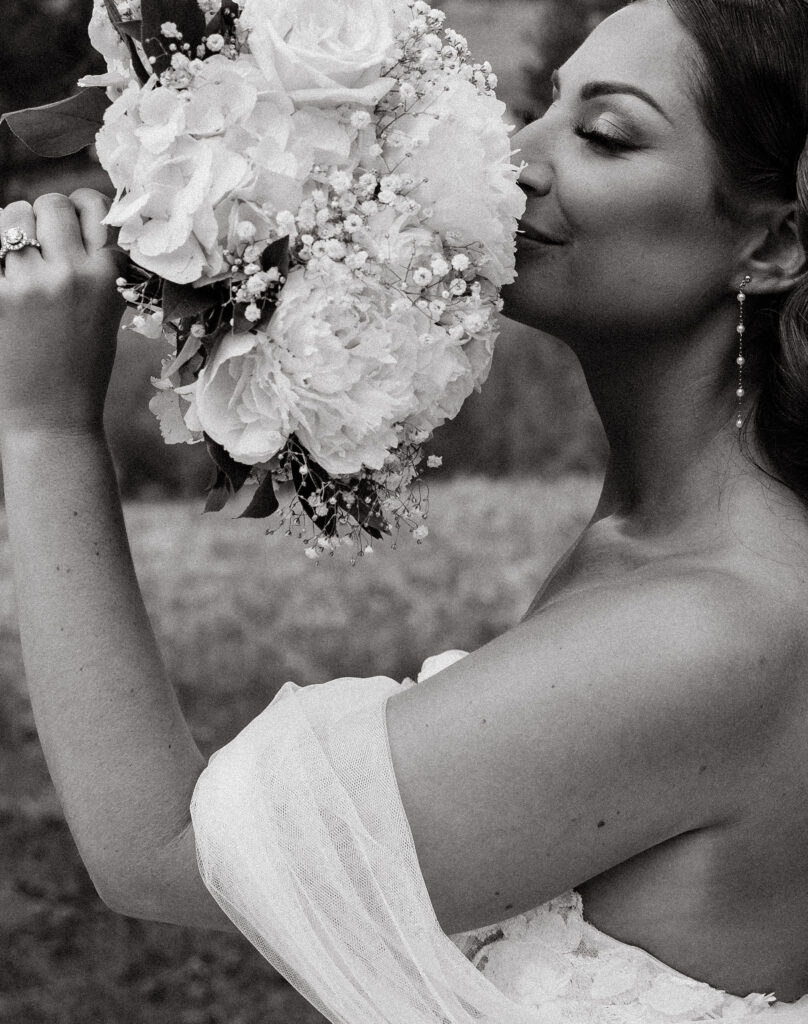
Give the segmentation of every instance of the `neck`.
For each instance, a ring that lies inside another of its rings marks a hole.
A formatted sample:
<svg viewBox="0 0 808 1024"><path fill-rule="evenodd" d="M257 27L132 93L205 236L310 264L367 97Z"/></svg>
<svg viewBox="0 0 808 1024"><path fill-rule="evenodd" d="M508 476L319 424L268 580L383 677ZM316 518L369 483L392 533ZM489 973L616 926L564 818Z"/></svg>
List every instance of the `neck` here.
<svg viewBox="0 0 808 1024"><path fill-rule="evenodd" d="M578 353L590 390L610 444L611 454L595 521L612 515L630 520L645 533L667 534L695 517L715 519L725 484L752 465L741 452L736 425L737 344L726 308L696 334L662 337L626 344L591 344ZM743 409L747 411L755 397L748 386Z"/></svg>

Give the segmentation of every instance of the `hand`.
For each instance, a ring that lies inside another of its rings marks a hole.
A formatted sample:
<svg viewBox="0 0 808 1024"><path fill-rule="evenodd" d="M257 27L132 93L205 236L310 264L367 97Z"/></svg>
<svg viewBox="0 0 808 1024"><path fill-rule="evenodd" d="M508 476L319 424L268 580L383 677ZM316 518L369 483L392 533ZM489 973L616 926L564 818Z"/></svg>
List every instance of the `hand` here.
<svg viewBox="0 0 808 1024"><path fill-rule="evenodd" d="M122 270L120 254L103 248L108 240L107 229L101 222L111 204L108 198L93 189L79 189L68 196L52 193L39 197L34 204L15 202L0 211L0 234L17 225L42 246L9 252L0 265L0 437L16 432L72 433L101 430L104 403L115 355L117 333L125 304L115 288L115 280Z"/></svg>

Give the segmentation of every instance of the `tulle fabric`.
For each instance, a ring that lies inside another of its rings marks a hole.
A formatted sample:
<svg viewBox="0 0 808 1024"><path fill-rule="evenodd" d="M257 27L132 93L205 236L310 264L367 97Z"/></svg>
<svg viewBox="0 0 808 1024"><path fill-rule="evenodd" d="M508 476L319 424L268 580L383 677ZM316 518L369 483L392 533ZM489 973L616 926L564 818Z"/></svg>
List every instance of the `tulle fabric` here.
<svg viewBox="0 0 808 1024"><path fill-rule="evenodd" d="M270 706L212 758L196 785L191 808L201 877L225 913L274 967L332 1024L656 1024L657 1020L679 1024L718 1019L743 1024L786 1005L767 1006L767 997L740 999L699 984L698 991L668 993L665 964L648 973L645 952L602 935L582 920L580 897L572 893L498 927L448 938L439 927L423 880L392 765L384 711L388 698L413 683L378 677L365 679L347 678L304 688L287 682ZM419 681L463 656L465 652L449 652L425 662ZM772 1019L777 1024L808 1023L808 996L795 1011ZM644 970L625 976L638 962Z"/></svg>
<svg viewBox="0 0 808 1024"><path fill-rule="evenodd" d="M314 1006L334 1024L531 1024L555 1022L504 997L465 957L440 928L423 882L392 766L385 722L385 703L402 685L386 677L345 679L303 688L287 682L270 706L212 758L196 785L191 808L200 870L205 883L226 914L266 958Z"/></svg>

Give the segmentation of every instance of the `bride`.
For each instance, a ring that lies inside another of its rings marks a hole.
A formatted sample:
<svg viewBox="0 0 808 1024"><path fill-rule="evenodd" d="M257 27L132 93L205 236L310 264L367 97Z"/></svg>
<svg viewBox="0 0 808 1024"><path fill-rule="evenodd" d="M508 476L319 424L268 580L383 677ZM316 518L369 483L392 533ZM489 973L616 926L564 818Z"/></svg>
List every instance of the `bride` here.
<svg viewBox="0 0 808 1024"><path fill-rule="evenodd" d="M601 23L554 77L554 103L517 137L528 203L518 253L519 280L506 293L506 314L564 339L580 359L612 447L603 493L590 525L556 566L522 622L477 652L430 658L417 685L378 678L299 688L292 684L206 766L190 735L164 671L133 571L102 416L121 308L103 220L108 201L89 189L7 206L0 217L6 240L0 284L0 443L26 669L39 734L75 840L102 899L119 913L181 924L240 930L331 1020L351 1024L447 1022L684 1022L778 1014L778 1021L808 1021L808 514L808 155L808 8L799 0L637 0Z"/></svg>

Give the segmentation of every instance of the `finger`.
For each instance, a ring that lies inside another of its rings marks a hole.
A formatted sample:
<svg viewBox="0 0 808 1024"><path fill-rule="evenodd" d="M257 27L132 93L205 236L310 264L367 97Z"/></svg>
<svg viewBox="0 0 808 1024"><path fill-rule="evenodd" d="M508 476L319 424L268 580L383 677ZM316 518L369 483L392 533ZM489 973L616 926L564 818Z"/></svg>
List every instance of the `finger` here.
<svg viewBox="0 0 808 1024"><path fill-rule="evenodd" d="M24 201L17 201L6 207L0 216L0 237L12 229L22 230L29 238L36 238L36 220L33 209L30 204ZM20 250L7 252L2 262L3 276L11 281L25 276L42 263L43 259L39 249L30 245Z"/></svg>
<svg viewBox="0 0 808 1024"><path fill-rule="evenodd" d="M102 222L108 212L112 202L107 196L96 190L88 188L82 188L72 192L70 198L77 209L85 250L90 255L104 248L112 240L109 227Z"/></svg>
<svg viewBox="0 0 808 1024"><path fill-rule="evenodd" d="M79 257L85 256L81 230L77 211L72 202L66 195L58 193L47 193L36 199L33 205L38 239L42 247L43 258L49 263L73 263Z"/></svg>

